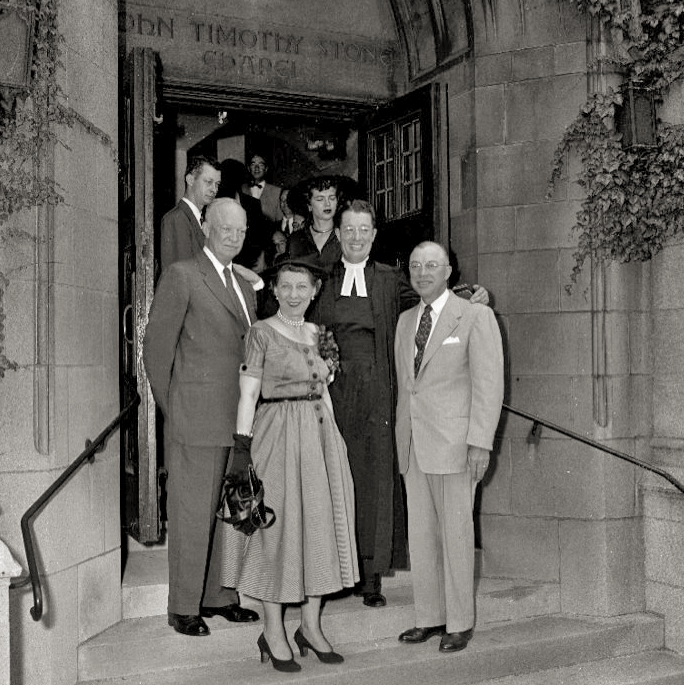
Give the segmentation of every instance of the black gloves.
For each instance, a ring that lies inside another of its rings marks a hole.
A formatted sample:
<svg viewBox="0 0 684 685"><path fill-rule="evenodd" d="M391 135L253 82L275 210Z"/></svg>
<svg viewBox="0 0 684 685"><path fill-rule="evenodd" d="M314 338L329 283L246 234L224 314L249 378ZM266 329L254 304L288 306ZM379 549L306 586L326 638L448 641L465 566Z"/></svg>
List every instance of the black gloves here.
<svg viewBox="0 0 684 685"><path fill-rule="evenodd" d="M253 464L251 457L251 449L252 437L240 434L233 434L234 445L231 451L230 464L228 471L228 475L232 480L246 482L248 479L248 467Z"/></svg>

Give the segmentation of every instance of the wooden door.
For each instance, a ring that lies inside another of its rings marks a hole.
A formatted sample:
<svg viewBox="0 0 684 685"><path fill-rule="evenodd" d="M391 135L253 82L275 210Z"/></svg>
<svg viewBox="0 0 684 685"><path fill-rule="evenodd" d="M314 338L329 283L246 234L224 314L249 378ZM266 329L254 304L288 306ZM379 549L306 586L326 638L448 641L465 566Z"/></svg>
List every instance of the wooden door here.
<svg viewBox="0 0 684 685"><path fill-rule="evenodd" d="M121 404L125 407L138 392L141 399L136 419L125 426L121 434L122 468L122 524L125 531L141 543L151 543L159 540L161 533L158 478L155 405L142 362L142 344L149 308L153 297L155 276L154 259L153 144L156 113L158 56L150 48L134 48L127 59L123 105L121 204L120 219L120 310Z"/></svg>
<svg viewBox="0 0 684 685"><path fill-rule="evenodd" d="M438 125L440 88L439 84L431 84L394 100L380 108L376 113L361 123L359 134L359 181L376 210L378 233L374 247L374 257L380 261L406 267L411 250L421 240L444 239L440 223L440 205L435 200L435 190L440 187L438 176L440 172L439 149L434 133Z"/></svg>

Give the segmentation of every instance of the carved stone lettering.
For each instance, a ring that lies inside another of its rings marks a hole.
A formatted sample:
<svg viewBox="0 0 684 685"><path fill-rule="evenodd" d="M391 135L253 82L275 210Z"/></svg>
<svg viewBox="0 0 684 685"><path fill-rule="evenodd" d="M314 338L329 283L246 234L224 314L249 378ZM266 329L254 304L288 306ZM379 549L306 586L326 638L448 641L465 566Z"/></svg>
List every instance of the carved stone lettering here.
<svg viewBox="0 0 684 685"><path fill-rule="evenodd" d="M320 93L324 92L357 93L361 96L385 97L389 95L388 80L395 72L397 50L393 43L350 36L346 39L340 39L341 34L328 34L304 30L296 33L284 27L258 25L249 20L154 8L135 4L135 0L127 3L127 10L119 13L119 32L126 33L129 46L150 47L159 53L164 67L164 75L171 77L209 79L223 83L237 82L248 84L275 85Z"/></svg>

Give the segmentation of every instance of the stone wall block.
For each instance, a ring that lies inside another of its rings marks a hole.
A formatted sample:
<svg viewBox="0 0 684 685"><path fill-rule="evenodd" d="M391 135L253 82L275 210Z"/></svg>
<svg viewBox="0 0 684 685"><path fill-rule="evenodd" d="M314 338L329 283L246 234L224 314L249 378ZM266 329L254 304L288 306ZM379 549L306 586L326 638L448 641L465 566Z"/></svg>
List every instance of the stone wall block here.
<svg viewBox="0 0 684 685"><path fill-rule="evenodd" d="M589 316L585 314L565 314L561 316L551 314L511 315L510 334L512 372L516 374L529 375L582 375L591 373L591 332Z"/></svg>
<svg viewBox="0 0 684 685"><path fill-rule="evenodd" d="M598 519L610 516L626 516L634 514L635 499L634 490L634 467L580 443L546 431L540 445L533 448L523 441L512 443L512 494L513 512L520 516L546 516L560 518L589 518Z"/></svg>
<svg viewBox="0 0 684 685"><path fill-rule="evenodd" d="M652 338L653 334L653 314L647 311L629 312L629 354L630 372L633 374L651 374L653 370Z"/></svg>
<svg viewBox="0 0 684 685"><path fill-rule="evenodd" d="M490 457L490 465L485 478L480 488L480 511L490 514L500 514L504 515L512 513L511 504L511 443L510 439L497 439Z"/></svg>
<svg viewBox="0 0 684 685"><path fill-rule="evenodd" d="M570 124L575 117L580 105L586 97L586 76L582 74L572 74L550 78L542 78L510 84L506 90L506 142L511 143L529 141L552 140L555 148L566 126ZM552 52L550 52L550 61L552 64Z"/></svg>
<svg viewBox="0 0 684 685"><path fill-rule="evenodd" d="M0 473L16 470L20 468L37 468L37 464L42 463L40 459L33 460L25 457L34 455L33 432L33 373L31 368L21 368L16 371L7 371L4 378L0 380L2 387L0 394L0 439L2 446L0 453ZM1 505L0 514L5 515L8 504L6 499L0 498ZM7 493L8 499L13 491Z"/></svg>
<svg viewBox="0 0 684 685"><path fill-rule="evenodd" d="M652 339L653 347L653 362L656 373L661 376L673 376L681 378L684 374L684 317L675 316L672 311L664 310L656 310L652 316L654 326Z"/></svg>
<svg viewBox="0 0 684 685"><path fill-rule="evenodd" d="M49 486L55 478L49 473L16 470L12 472L4 468L0 481L0 502L2 502L2 516L0 516L0 535L16 559L24 569L28 569L24 548L23 540L19 523L25 512ZM50 504L33 520L38 521L50 516ZM40 535L34 525L34 538L37 542L36 548L41 550ZM37 458L36 469L46 469L46 460ZM11 455L16 463L18 460L18 455L15 453Z"/></svg>
<svg viewBox="0 0 684 685"><path fill-rule="evenodd" d="M682 422L682 413L681 409L684 404L684 378L682 374L674 374L666 376L660 375L655 376L653 382L653 431L655 436L666 436L670 438L684 439L684 422Z"/></svg>
<svg viewBox="0 0 684 685"><path fill-rule="evenodd" d="M43 620L34 622L29 613L34 599L30 590L12 592L10 596L10 622L15 628L10 632L11 671L13 675L13 682L25 684L73 685L78 680L77 667L77 648L78 644L77 599L78 588L77 569L73 566L59 573L51 574L42 578L44 609Z"/></svg>
<svg viewBox="0 0 684 685"><path fill-rule="evenodd" d="M55 355L57 364L72 365L102 365L102 294L78 288L59 286L55 288Z"/></svg>
<svg viewBox="0 0 684 685"><path fill-rule="evenodd" d="M113 187L118 187L119 181L117 163L114 154L117 148L117 135L112 135L114 149L103 143L98 144L95 149L97 165L97 193L101 200L98 216L105 220L118 222L118 197L108 191ZM117 226L115 224L115 234L118 240Z"/></svg>
<svg viewBox="0 0 684 685"><path fill-rule="evenodd" d="M10 277L8 284L4 287L3 308L5 317L4 324L4 339L1 346L4 353L9 360L18 364L23 367L27 367L33 364L35 356L35 308L34 301L35 285L32 281L14 279ZM4 382L6 376L0 382Z"/></svg>
<svg viewBox="0 0 684 685"><path fill-rule="evenodd" d="M473 5L475 41L479 55L561 43L581 41L585 39L585 16L579 13L575 5L558 4L550 0L542 0L534 5L505 3Z"/></svg>
<svg viewBox="0 0 684 685"><path fill-rule="evenodd" d="M72 286L75 285L75 278L77 270L81 265L77 264L73 259L75 247L75 235L79 229L79 221L82 216L80 210L68 205L62 204L55 207L55 234L53 238L54 261L53 284Z"/></svg>
<svg viewBox="0 0 684 685"><path fill-rule="evenodd" d="M575 264L574 249L561 249L559 256L559 281L561 310L565 312L574 312L589 311L591 307L591 274L589 264L585 264L578 276L576 283L572 283L571 278L572 270ZM567 287L571 287L568 293Z"/></svg>
<svg viewBox="0 0 684 685"><path fill-rule="evenodd" d="M643 569L643 538L640 518L627 518L623 519L598 521L566 520L560 522L561 574L561 605L563 613L610 616L641 611L645 609L645 593Z"/></svg>
<svg viewBox="0 0 684 685"><path fill-rule="evenodd" d="M579 204L575 202L547 202L540 204L527 205L515 208L516 246L518 250L540 250L554 248L574 248L576 242L571 233L571 229L575 222L575 216L579 208Z"/></svg>
<svg viewBox="0 0 684 685"><path fill-rule="evenodd" d="M477 170L478 207L495 207L541 203L545 200L555 143L550 141L534 141L518 144L478 149Z"/></svg>
<svg viewBox="0 0 684 685"><path fill-rule="evenodd" d="M613 310L650 311L652 295L651 286L651 271L649 263L637 262L622 264L614 262L610 262L605 265L606 279L606 308Z"/></svg>
<svg viewBox="0 0 684 685"><path fill-rule="evenodd" d="M481 147L500 145L505 142L505 85L494 85L486 87L477 88L475 94L476 146Z"/></svg>
<svg viewBox="0 0 684 685"><path fill-rule="evenodd" d="M606 375L619 375L629 373L629 364L630 360L629 347L629 316L627 312L621 311L608 311L605 315L606 357Z"/></svg>
<svg viewBox="0 0 684 685"><path fill-rule="evenodd" d="M510 53L482 55L475 60L475 84L477 87L498 84L503 84L507 83L511 80L513 59Z"/></svg>
<svg viewBox="0 0 684 685"><path fill-rule="evenodd" d="M512 252L515 246L516 238L516 210L512 207L496 207L492 208L485 208L477 212L477 222L478 244L480 254L495 252Z"/></svg>
<svg viewBox="0 0 684 685"><path fill-rule="evenodd" d="M95 65L103 66L107 60L102 53L104 47L109 47L107 57L112 54L111 49L111 34L105 19L114 20L111 11L111 3L100 1L88 5L81 2L70 2L60 6L60 29L64 36L66 44L79 55L82 59ZM110 12L104 10L109 6Z"/></svg>
<svg viewBox="0 0 684 685"><path fill-rule="evenodd" d="M576 422L573 418L575 414L578 399L575 394L572 377L561 375L527 375L513 374L507 385L509 389L507 401L510 406L537 416L550 422L562 425L572 430L576 430ZM505 436L512 438L526 438L532 426L532 421L511 414L506 424Z"/></svg>
<svg viewBox="0 0 684 685"><path fill-rule="evenodd" d="M509 298L510 311L515 313L548 312L559 312L558 267L558 250L537 250L535 251L516 252L511 256L510 263L509 287L512 289Z"/></svg>
<svg viewBox="0 0 684 685"><path fill-rule="evenodd" d="M112 402L113 397L118 394L119 374L119 326L118 297L115 293L103 296L103 320L102 324L103 332L104 384L104 388L108 388L108 401Z"/></svg>
<svg viewBox="0 0 684 685"><path fill-rule="evenodd" d="M88 291L92 294L103 291L114 293L118 292L118 227L115 221L97 215L89 214L81 216L82 220L73 232L75 237L71 261L79 266L74 270L74 285L78 288ZM101 260L106 255L109 259Z"/></svg>
<svg viewBox="0 0 684 685"><path fill-rule="evenodd" d="M666 482L657 476L653 476L655 484L651 486L645 486L641 487L643 514L645 518L674 523L680 525L684 525L684 495L680 494L678 490L666 490L662 489L657 486Z"/></svg>
<svg viewBox="0 0 684 685"><path fill-rule="evenodd" d="M684 302L684 281L681 277L681 266L684 262L684 245L679 244L666 246L660 253L653 258L653 266L652 270L653 280L653 309L674 309L681 310Z"/></svg>
<svg viewBox="0 0 684 685"><path fill-rule="evenodd" d="M493 300L493 304L499 312L506 313L510 312L510 298L511 294L508 283L510 276L510 268L512 253L504 252L498 253L480 254L478 268L479 281L487 288Z"/></svg>
<svg viewBox="0 0 684 685"><path fill-rule="evenodd" d="M47 574L55 574L78 564L84 560L102 552L102 531L101 518L92 516L92 474L89 465L85 464L50 502L35 520L34 530L40 551L41 569ZM60 473L55 473L49 482L53 482ZM79 454L74 454L71 461Z"/></svg>
<svg viewBox="0 0 684 685"><path fill-rule="evenodd" d="M684 553L684 523L660 519L646 518L644 524L646 547L645 567L647 580L684 588L684 565L682 561Z"/></svg>
<svg viewBox="0 0 684 685"><path fill-rule="evenodd" d="M97 175L95 165L90 166L90 161L95 159L95 146L100 144L93 136L86 135L81 125L77 123L70 129L62 129L61 137L68 149L59 144L55 148L55 169L59 169L59 178L60 190L67 205L75 209L85 210L92 214L96 214L102 201L97 196ZM71 218L77 222L83 220L78 213L74 213ZM56 224L56 235L60 229L60 225ZM83 160L89 160L87 165Z"/></svg>
<svg viewBox="0 0 684 685"><path fill-rule="evenodd" d="M85 440L95 438L111 421L119 411L118 388L104 386L104 366L92 367L72 367L69 371L69 441L70 462L85 449Z"/></svg>
<svg viewBox="0 0 684 685"><path fill-rule="evenodd" d="M558 582L560 561L558 531L558 522L551 519L529 518L481 514L479 518L483 553L482 558L482 571L484 576L515 578L553 582Z"/></svg>
<svg viewBox="0 0 684 685"><path fill-rule="evenodd" d="M650 400L652 393L652 379L650 375L627 375L609 378L609 396L610 430L611 436L618 438L631 438L635 436L644 436L650 433L651 420L652 414Z"/></svg>
<svg viewBox="0 0 684 685"><path fill-rule="evenodd" d="M558 74L575 73L586 74L586 54L587 50L586 41L582 40L577 42L561 44L555 46L554 57L554 73Z"/></svg>
<svg viewBox="0 0 684 685"><path fill-rule="evenodd" d="M459 160L473 145L475 130L473 90L461 92L454 95L450 94L448 100L448 106L449 120L451 125L449 139L449 154L451 158L457 157ZM451 173L460 170L460 166L455 168L452 162Z"/></svg>
<svg viewBox="0 0 684 685"><path fill-rule="evenodd" d="M122 615L121 602L121 559L120 548L91 559L78 566L78 611L79 643L84 641L101 632L108 627L121 620Z"/></svg>
<svg viewBox="0 0 684 685"><path fill-rule="evenodd" d="M684 593L682 588L646 581L646 599L647 609L665 617L665 648L684 655Z"/></svg>
<svg viewBox="0 0 684 685"><path fill-rule="evenodd" d="M545 46L519 50L512 53L512 82L524 80L536 79L553 75L554 71L555 54L554 47L550 45Z"/></svg>

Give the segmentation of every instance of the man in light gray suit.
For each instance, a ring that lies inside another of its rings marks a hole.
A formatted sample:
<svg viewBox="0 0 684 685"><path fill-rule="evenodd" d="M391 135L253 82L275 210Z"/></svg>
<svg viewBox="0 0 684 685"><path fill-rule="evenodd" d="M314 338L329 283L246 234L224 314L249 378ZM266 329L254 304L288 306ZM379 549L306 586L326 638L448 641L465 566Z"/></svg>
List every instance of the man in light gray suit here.
<svg viewBox="0 0 684 685"><path fill-rule="evenodd" d="M447 285L451 271L446 250L437 243L425 242L418 245L411 254L409 265L411 284L421 298L421 303L400 315L395 336L395 357L398 385L396 432L399 468L405 479L408 511L408 534L416 619L416 626L399 635L400 641L410 643L423 642L433 635L442 635L439 651L452 652L464 649L472 636L474 623L474 531L472 510L476 486L486 472L503 401L503 355L500 331L492 310L483 305L467 303L449 291Z"/></svg>

